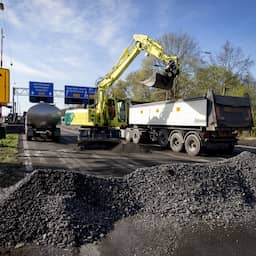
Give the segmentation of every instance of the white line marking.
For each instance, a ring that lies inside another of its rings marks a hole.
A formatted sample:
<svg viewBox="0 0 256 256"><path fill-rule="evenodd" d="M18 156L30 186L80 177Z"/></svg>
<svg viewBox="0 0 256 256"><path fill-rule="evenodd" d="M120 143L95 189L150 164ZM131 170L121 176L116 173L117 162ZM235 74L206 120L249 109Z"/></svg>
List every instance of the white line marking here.
<svg viewBox="0 0 256 256"><path fill-rule="evenodd" d="M162 152L157 152L155 151L154 153L164 154L174 158L188 161L197 162L205 163L209 163L211 162L210 158L208 161L208 159L204 159L196 157L192 158L187 155L183 156L179 155L174 154L176 153L168 152L169 153L165 152L161 151ZM226 158L218 157L220 158L216 158L216 161L221 161L225 159ZM169 159L172 160L174 159Z"/></svg>
<svg viewBox="0 0 256 256"><path fill-rule="evenodd" d="M245 148L252 149L256 150L256 147L243 145L236 145L235 148L242 148L247 149Z"/></svg>
<svg viewBox="0 0 256 256"><path fill-rule="evenodd" d="M25 168L27 172L32 172L33 170L33 169L30 153L28 145L26 138L25 139L23 135L22 144L23 142L23 148L25 159L24 157L24 162ZM26 154L24 150L26 149Z"/></svg>

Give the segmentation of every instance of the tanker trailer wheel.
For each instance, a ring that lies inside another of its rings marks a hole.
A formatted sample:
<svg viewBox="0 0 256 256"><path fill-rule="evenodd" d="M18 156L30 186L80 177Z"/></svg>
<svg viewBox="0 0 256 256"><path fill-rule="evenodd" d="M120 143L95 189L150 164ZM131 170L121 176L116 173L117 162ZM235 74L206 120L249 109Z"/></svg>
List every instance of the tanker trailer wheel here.
<svg viewBox="0 0 256 256"><path fill-rule="evenodd" d="M129 129L127 129L125 135L125 139L127 143L128 141L128 143L132 141L132 136L131 135L132 131Z"/></svg>
<svg viewBox="0 0 256 256"><path fill-rule="evenodd" d="M227 144L227 146L225 152L225 153L230 154L232 154L234 150L235 145L233 144L235 143L231 143Z"/></svg>
<svg viewBox="0 0 256 256"><path fill-rule="evenodd" d="M27 135L26 137L27 141L32 141L32 137Z"/></svg>
<svg viewBox="0 0 256 256"><path fill-rule="evenodd" d="M31 127L27 127L26 125L26 132L25 130L26 136L27 141L31 141L34 134L33 133L33 129Z"/></svg>
<svg viewBox="0 0 256 256"><path fill-rule="evenodd" d="M160 147L165 148L168 146L169 140L169 133L167 129L160 129L158 135L158 145L159 143Z"/></svg>
<svg viewBox="0 0 256 256"><path fill-rule="evenodd" d="M60 136L54 136L53 134L52 140L55 142L60 142Z"/></svg>
<svg viewBox="0 0 256 256"><path fill-rule="evenodd" d="M134 129L132 133L132 141L134 144L138 144L140 141L141 137L139 129Z"/></svg>
<svg viewBox="0 0 256 256"><path fill-rule="evenodd" d="M181 152L183 150L184 144L184 140L182 134L179 132L175 132L171 135L170 140L170 148L171 148L173 152Z"/></svg>
<svg viewBox="0 0 256 256"><path fill-rule="evenodd" d="M187 136L185 140L185 149L188 154L188 155L193 156L194 156L198 155L201 149L201 145L200 140L196 134L191 134Z"/></svg>

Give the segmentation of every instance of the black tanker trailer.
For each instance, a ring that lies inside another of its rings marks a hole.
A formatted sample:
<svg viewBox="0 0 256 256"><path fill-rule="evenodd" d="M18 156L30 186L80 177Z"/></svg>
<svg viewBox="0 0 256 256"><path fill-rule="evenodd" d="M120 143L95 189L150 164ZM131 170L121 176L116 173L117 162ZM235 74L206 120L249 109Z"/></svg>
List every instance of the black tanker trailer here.
<svg viewBox="0 0 256 256"><path fill-rule="evenodd" d="M61 120L61 112L57 107L52 104L44 103L38 103L30 108L27 113L26 120L26 134L27 140L32 140L33 137L41 137L47 139L51 139L54 141L59 141L60 135L60 128L57 127L57 124L59 124Z"/></svg>

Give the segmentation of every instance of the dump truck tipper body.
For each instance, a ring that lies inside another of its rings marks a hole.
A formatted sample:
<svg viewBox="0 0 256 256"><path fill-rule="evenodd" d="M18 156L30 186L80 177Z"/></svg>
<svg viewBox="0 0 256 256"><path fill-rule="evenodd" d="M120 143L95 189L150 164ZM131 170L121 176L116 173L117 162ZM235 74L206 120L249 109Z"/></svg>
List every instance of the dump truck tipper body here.
<svg viewBox="0 0 256 256"><path fill-rule="evenodd" d="M206 96L187 99L183 99L172 101L164 101L151 103L141 104L130 106L129 113L129 126L126 130L126 139L138 143L146 139L154 142L158 142L163 147L170 145L173 151L180 152L184 147L189 155L197 155L203 147L226 147L227 150L231 151L237 141L237 132L251 129L253 124L249 96L238 97L214 95L210 90Z"/></svg>
<svg viewBox="0 0 256 256"><path fill-rule="evenodd" d="M197 99L189 100L167 101L156 102L136 105L130 107L129 112L129 123L133 125L137 125L139 126L143 125L162 126L189 126L194 127L207 125L207 99L203 98L195 98Z"/></svg>

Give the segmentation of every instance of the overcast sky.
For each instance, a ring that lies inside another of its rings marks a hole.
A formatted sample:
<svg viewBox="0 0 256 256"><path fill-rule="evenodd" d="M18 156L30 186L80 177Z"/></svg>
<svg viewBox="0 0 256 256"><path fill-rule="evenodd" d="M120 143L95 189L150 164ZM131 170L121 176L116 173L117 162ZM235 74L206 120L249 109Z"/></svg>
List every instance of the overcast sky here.
<svg viewBox="0 0 256 256"><path fill-rule="evenodd" d="M53 82L56 89L63 90L65 84L88 86L94 86L96 80L109 72L121 53L131 42L133 34L138 33L146 34L156 39L165 33L172 32L182 33L187 32L194 40L198 42L202 50L217 53L227 39L234 45L242 48L245 54L250 56L256 63L256 35L255 31L256 25L256 2L251 0L197 0L142 0L138 1L134 0L17 0L4 0L5 10L1 12L1 25L4 29L5 36L4 43L4 66L11 69L11 86L20 87L28 87L29 81ZM27 97L18 97L18 109L21 113L29 107ZM138 57L131 65L128 71L137 69L141 63L142 57ZM59 106L63 108L63 99L56 99ZM255 65L251 72L256 76ZM10 68L10 63L14 64Z"/></svg>

